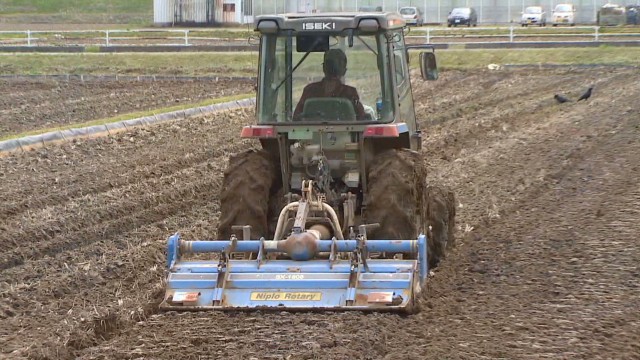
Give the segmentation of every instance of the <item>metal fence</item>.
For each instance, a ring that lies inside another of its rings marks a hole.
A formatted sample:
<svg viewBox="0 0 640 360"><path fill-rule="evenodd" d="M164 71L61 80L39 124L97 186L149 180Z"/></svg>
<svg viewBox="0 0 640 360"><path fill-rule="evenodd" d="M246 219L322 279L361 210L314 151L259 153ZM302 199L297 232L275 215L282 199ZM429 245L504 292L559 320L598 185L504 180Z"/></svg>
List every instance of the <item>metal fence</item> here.
<svg viewBox="0 0 640 360"><path fill-rule="evenodd" d="M0 31L0 47L5 46L91 46L134 45L138 46L143 45L155 46L160 45L178 45L185 46L214 43L221 43L233 41L247 41L247 39L231 39L212 36L211 31L192 29L138 29L136 30L97 30L33 31L29 30L23 31Z"/></svg>
<svg viewBox="0 0 640 360"><path fill-rule="evenodd" d="M205 29L141 29L139 30L93 30L71 31L0 31L0 48L10 46L106 46L187 46L210 45L250 45L245 33L238 33L237 37L224 37L215 36L216 32ZM626 28L624 32L597 26L582 26L559 28L546 27L524 28L516 26L496 27L450 28L444 27L412 27L406 39L409 43L454 44L480 42L519 42L526 41L547 42L604 41L608 42L625 41L640 41L640 28ZM226 35L234 33L230 31Z"/></svg>
<svg viewBox="0 0 640 360"><path fill-rule="evenodd" d="M609 0L264 0L252 2L252 15L283 13L291 12L296 13L327 12L332 11L356 11L365 6L381 7L385 11L396 12L403 6L415 6L421 8L424 14L426 23L439 24L445 23L448 14L454 7L472 7L477 10L479 24L504 24L520 21L521 12L528 6L542 6L547 13L549 19L552 10L558 3L573 3L576 7L576 22L583 24L596 23L597 12L601 6L609 2ZM640 0L614 0L617 5L640 5Z"/></svg>

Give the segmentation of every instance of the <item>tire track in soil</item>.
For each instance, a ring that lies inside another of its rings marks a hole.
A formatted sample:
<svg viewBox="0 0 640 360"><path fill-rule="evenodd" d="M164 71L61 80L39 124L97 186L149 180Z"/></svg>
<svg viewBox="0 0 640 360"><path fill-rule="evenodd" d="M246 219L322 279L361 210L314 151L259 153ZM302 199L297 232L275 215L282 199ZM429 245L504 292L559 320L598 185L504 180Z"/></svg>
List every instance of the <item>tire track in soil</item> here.
<svg viewBox="0 0 640 360"><path fill-rule="evenodd" d="M470 210L458 214L459 224L466 220L466 213L475 214L483 213L483 218L492 218L507 210L497 206L499 199L494 193L498 184L507 180L490 179L488 183L482 186L473 179L482 171L491 171L487 169L494 157L499 159L508 156L512 157L510 146L514 143L526 143L531 135L526 132L531 128L545 135L549 128L557 125L556 116L566 117L570 111L575 111L578 104L573 107L557 106L550 96L556 90L546 87L546 81L542 88L537 88L537 82L530 86L532 93L524 96L533 100L525 107L509 102L502 103L508 116L493 116L493 113L483 113L461 120L450 121L427 130L424 149L428 152L426 157L430 168L440 170L429 172L433 182L447 184L458 188L457 195L462 204ZM515 168L503 174L512 174L514 180L508 187L511 191L502 198L508 203L516 203L518 192L543 181L546 177L555 176L539 161L543 159L549 163L553 161L566 161L565 157L570 157L573 152L580 151L583 145L579 144L564 151L563 158L553 160L542 157L529 156L523 160L513 162ZM566 80L567 86L579 89L584 83L584 77L597 77L603 85L597 87L599 92L604 93L613 91L620 97L625 96L612 84L629 83L628 78L633 72L626 71L616 74L610 74L606 71L596 73L583 71L584 76L579 73L571 72ZM595 136L586 130L574 125L569 136ZM452 184L452 179L464 179L466 183L462 187L460 181ZM548 140L547 148L555 146L554 141ZM470 193L469 200L459 196ZM477 219L468 221L470 225L478 223ZM543 111L532 111L538 107L545 107ZM452 167L455 171L441 171ZM530 150L524 150L531 155L536 155ZM626 105L624 112L631 113ZM589 116L588 112L581 115ZM553 153L549 157L556 157Z"/></svg>
<svg viewBox="0 0 640 360"><path fill-rule="evenodd" d="M555 170L548 173L549 185L541 184L530 193L519 201L520 206L506 207L497 213L502 217L525 211L540 211L540 207L536 210L536 203L540 202L540 197L547 198L547 207L553 207L559 202L555 199L548 200L548 193L555 193L557 187L563 187L554 184L569 174L573 174L585 168L589 171L595 166L585 166L584 162L589 163L590 159L600 153L604 153L616 147L609 144L596 143L594 139L606 138L610 131L616 131L617 121L629 122L629 115L639 111L637 104L634 108L626 107L612 114L612 108L604 105L615 99L620 102L630 104L624 100L636 97L639 89L633 87L637 79L637 75L632 79L621 83L612 82L606 87L600 87L601 94L607 92L611 94L608 98L601 101L595 98L595 103L575 109L575 113L571 117L559 118L552 118L553 123L560 122L562 126L554 125L555 130L563 130L551 139L542 138L537 142L540 149L522 149L525 151L503 151L513 157L510 161L515 164L526 164L537 167L541 165L536 159L536 154L540 154L541 159L549 158L549 164L563 164ZM491 334L501 334L504 329L500 328L491 329L489 319L499 317L502 312L495 308L505 307L513 303L525 307L528 299L520 302L515 301L518 297L525 298L517 280L513 280L514 290L512 294L492 294L490 289L477 289L473 292L477 279L467 279L464 273L452 274L448 273L443 277L438 278L430 285L438 284L438 280L453 278L457 288L448 288L449 284L435 294L443 297L431 296L437 302L430 306L437 310L441 305L446 309L448 304L452 303L460 305L453 307L454 311L445 315L454 317L459 324L470 324L469 318L462 317L462 313L477 322L478 326L468 326L473 330L478 331L482 329L483 333L469 334L465 326L451 327L455 331L448 331L448 327L443 321L439 327L422 336L435 336L434 332L443 340L431 347L432 353L436 356L452 356L452 352L437 351L439 346L451 348L456 338L460 338L460 348L453 352L455 358L478 358L482 356L495 357L523 357L529 355L535 358L539 358L545 355L557 358L559 354L540 354L535 345L532 349L527 349L516 356L516 349L531 346L531 340L517 343L511 343L507 348L492 341ZM500 278L511 279L515 274L504 273L504 268L509 266L510 261L525 263L529 260L528 271L536 267L531 262L541 256L533 256L529 259L505 259L505 255L495 250L496 242L500 243L505 242L519 232L526 233L529 229L533 234L549 225L535 218L512 220L499 220L501 223L491 224L498 218L484 215L487 221L478 226L481 233L469 238L466 242L485 241L481 256L471 249L464 249L472 254L466 262L459 260L464 254L460 253L453 257L458 264L454 266L456 270L465 269L471 273L485 274L494 269L489 265L484 265L485 262L497 267ZM494 162L490 164L476 164L469 162L464 165L469 169L473 169L467 176L472 178L485 172L487 166L499 165ZM493 301L485 301L486 303L479 306L473 302L481 302L486 294L496 295L495 303L500 306L485 306L494 312L481 312L484 305L491 305ZM462 199L461 201L466 204L476 199L485 202L475 194L471 194L458 185ZM569 254L563 256L557 256L552 259L556 263L541 264L540 268L556 266L574 257ZM605 349L612 347L587 342L585 346L592 356L599 348ZM511 327L516 333L526 333L532 329L522 324ZM509 249L506 255L517 256L522 249ZM633 331L626 331L627 345L637 343L635 339L628 339L629 334L633 334ZM571 338L567 344L559 345L559 349L575 343L577 339ZM517 174L521 171L498 170L494 173L510 173ZM503 319L505 327L517 321L509 319ZM445 177L454 178L458 173L444 172ZM574 219L577 228L586 221L579 219ZM567 184L562 184L568 187L575 187L575 178ZM556 217L552 216L547 219L550 224L558 221ZM544 309L540 309L537 317L542 317L546 314ZM627 349L624 354L637 354L639 352ZM469 211L466 206L460 213L469 215ZM529 138L525 138L522 144L534 142ZM566 139L579 138L578 144ZM543 330L553 332L553 325ZM571 251L576 252L580 248L571 246ZM498 345L495 349L487 349L487 343L494 347ZM623 154L633 154L633 151L622 151ZM466 280L464 286L459 284L459 280ZM474 311L479 312L481 316L473 316ZM483 240L487 237L491 237L497 240ZM527 240L536 241L532 235ZM463 297L459 295L460 290L464 291ZM459 335L460 330L468 336ZM635 129L637 133L638 126L636 119ZM521 232L517 227L526 227ZM543 323L554 319L543 319ZM584 207L581 199L577 202ZM503 227L510 229L502 232ZM465 306L471 308L466 312ZM473 211L480 215L481 211ZM524 275L519 279L527 279ZM568 358L576 355L568 354ZM547 129L545 133L552 133ZM613 144L623 141L617 140ZM601 354L608 354L605 350ZM507 150L503 148L496 151ZM567 234L568 239L572 234ZM501 257L496 260L496 255ZM467 341L474 338L473 342ZM501 197L507 198L513 195ZM637 323L635 333L637 333Z"/></svg>
<svg viewBox="0 0 640 360"><path fill-rule="evenodd" d="M507 72L485 71L479 74L475 73L469 75L465 72L454 73L444 77L441 81L449 81L448 77L452 78L453 84L443 92L434 92L435 88L431 86L432 82L418 83L415 87L415 96L433 96L434 106L429 106L425 104L417 104L416 107L420 118L426 118L427 125L436 125L452 119L463 118L470 114L477 116L480 109L491 111L497 107L501 110L507 109L504 102L513 102L516 109L533 103L522 98L530 99L544 96L548 97L548 93L539 91L544 89L559 92L559 88L566 88L568 78L580 79L584 83L584 74L570 73L566 70L556 72L563 77L548 80L548 74L531 74L526 70L521 70L519 77L515 78ZM462 92L456 87L456 81L460 76L468 86L459 86L469 90ZM528 87L533 83L535 88ZM538 81L543 78L547 81Z"/></svg>
<svg viewBox="0 0 640 360"><path fill-rule="evenodd" d="M220 150L216 149L219 141L233 145L240 128L239 124L234 127L225 127L223 132L219 133L216 141L206 141L203 146L212 150L203 151L195 148L187 140L189 135L182 134L183 144L180 149L186 156L168 159L160 152L143 152L144 158L155 159L153 166L136 166L136 159L127 159L125 167L113 162L107 165L116 168L110 170L92 169L90 183L97 185L92 189L83 191L75 173L66 174L71 178L68 182L78 184L78 194L74 197L69 196L55 206L48 201L38 202L40 208L7 219L0 223L0 227L15 228L16 232L7 231L0 235L0 240L9 245L6 252L0 258L0 271L20 264L22 259L36 257L54 251L63 251L64 249L55 250L59 245L53 239L74 229L78 231L102 222L108 222L119 214L135 210L137 204L128 199L140 188L161 186L158 184L179 181L180 172L191 171L195 167L209 166L216 158L238 150L238 146ZM148 141L140 140L143 144L132 144L129 140L123 145L117 144L118 151L135 151ZM138 130L133 133L123 135L121 139L145 138L146 130ZM19 238L27 238L34 247L31 252L26 252ZM167 200L150 193L146 201L161 203ZM177 189L175 195L167 194L165 196L177 196L176 201L188 193L188 189L182 190ZM64 151L66 157L79 144L70 146ZM84 208L98 207L100 210L87 214ZM44 172L55 163L49 163L43 169L37 168L38 173ZM108 152L103 153L107 148L97 150L103 157L109 157ZM103 206L92 205L91 201L101 201L105 202ZM114 224L112 233L116 233L120 225ZM88 159L93 158L91 150L86 150ZM121 206L108 205L114 202L122 202ZM169 141L161 137L153 141ZM48 246L43 246L42 242L52 243ZM208 173L206 169L199 169L204 174ZM117 179L124 179L119 185ZM90 144L81 146L90 148ZM51 214L57 214L57 219ZM133 223L128 226L137 226Z"/></svg>
<svg viewBox="0 0 640 360"><path fill-rule="evenodd" d="M636 358L640 353L639 339L640 317L636 310L640 303L632 294L637 293L640 284L637 264L640 257L634 238L640 228L631 215L640 211L640 190L635 180L640 170L634 163L640 149L638 120L612 116L600 110L589 125L600 129L597 135L598 143L585 144L581 151L568 151L570 161L551 176L552 183L545 192L533 192L523 199L523 207L512 209L467 240L464 253L457 254L448 270L456 272L432 280L428 308L448 308L447 318L465 326L449 326L443 321L419 335L439 340L429 346L433 357L468 358L588 358L609 357L612 353L621 358ZM603 235L601 229L626 227L615 242ZM425 324L439 320L440 315L422 315ZM568 135L574 130L567 126L559 137ZM403 351L419 351L416 345ZM450 278L462 281L452 284Z"/></svg>
<svg viewBox="0 0 640 360"><path fill-rule="evenodd" d="M161 178L165 184L174 182L181 177L198 179L181 186L169 185L168 190L160 194L156 193L145 194L145 190L159 185L141 183L138 190L134 189L127 189L126 194L98 194L97 199L80 199L80 203L73 204L76 211L67 211L72 214L64 219L68 223L86 222L75 226L71 229L64 229L63 235L58 236L45 243L38 243L33 246L17 249L13 255L20 260L24 258L36 260L29 261L29 268L48 268L52 266L50 258L62 253L75 252L80 248L109 237L117 238L119 233L134 229L150 222L154 223L162 220L167 216L184 210L189 207L198 206L214 200L219 186L218 179L206 176L206 172L214 168L208 162L206 168L201 170L203 164L191 168L187 174L173 174L166 179ZM4 271L0 280L5 279L21 282L24 276L22 267L18 267L9 271ZM91 212L93 216L80 219L85 211ZM238 148L231 146L226 150L231 153ZM25 275L31 281L38 280L32 275ZM216 171L223 171L218 165ZM209 238L213 238L213 233L209 233ZM136 201L128 200L132 196ZM37 259L46 255L41 261ZM143 194L135 197L136 193ZM8 256L12 255L11 251Z"/></svg>
<svg viewBox="0 0 640 360"><path fill-rule="evenodd" d="M14 305L22 299L21 307L12 310L17 314L5 320L4 335L0 330L0 338L4 337L7 344L5 351L32 358L73 358L73 352L109 339L120 331L136 322L145 320L157 311L157 307L164 294L162 265L165 261L166 228L150 224L136 231L122 234L122 240L128 246L124 249L107 244L100 244L80 255L76 264L65 266L67 271L56 269L52 276L46 277L37 284L28 284L19 288L20 294L15 291L7 293ZM185 235L200 238L197 234L216 227L216 209L206 207L194 207L191 211L177 214L162 222L173 229L186 228L187 224L193 227ZM193 228L194 223L213 223L208 227L199 232ZM53 334L50 327L43 328L40 324L55 324ZM22 333L18 342L14 334ZM39 309L34 314L28 309ZM34 299L25 303L24 299Z"/></svg>
<svg viewBox="0 0 640 360"><path fill-rule="evenodd" d="M132 320L132 316L141 319L157 307L157 301L163 294L156 289L161 283L162 276L157 275L164 260L163 252L168 228L175 229L185 228L184 224L178 225L170 218L186 214L188 219L200 218L199 223L203 231L198 232L201 238L212 237L217 217L217 206L211 206L217 196L221 179L208 173L222 173L228 154L247 148L250 142L236 140L241 125L251 121L247 111L237 111L231 113L231 122L225 122L224 133L209 131L210 142L219 148L214 150L219 156L202 163L192 164L183 171L165 176L158 181L145 181L125 188L128 197L138 200L148 198L156 208L142 207L138 213L128 213L117 204L133 205L123 194L96 194L94 199L87 201L86 196L73 201L83 203L75 207L88 212L107 210L109 216L118 215L119 219L100 220L103 214L92 217L95 222L87 221L91 226L90 231L70 229L64 229L65 233L56 238L57 244L46 244L53 249L62 241L74 247L83 242L81 251L68 251L52 256L28 261L25 265L2 273L0 284L12 283L8 286L0 286L4 298L13 301L23 299L36 299L31 303L21 304L20 309L9 309L9 317L19 316L20 310L35 308L47 309L51 312L58 312L56 320L39 318L30 325L42 339L42 329L37 328L38 321L59 323L58 340L49 341L28 351L21 347L14 348L20 353L49 357L53 353L59 352L67 357L74 348L94 345L98 339L108 339L110 333ZM114 297L99 291L97 296L86 290L98 285L106 290L127 288L123 282L139 290L140 295L127 298L119 306L126 310L115 312L105 305L113 302L113 298L105 302L99 296ZM191 133L217 127L214 122L206 119L191 126L194 131L182 137L196 137ZM154 268L155 278L150 282L137 286L139 274L146 273L140 266ZM139 265L130 261L128 251L132 248L140 247L139 253L133 252L132 257L141 259ZM197 234L193 221L182 220L190 225L186 235ZM145 190L155 188L166 189L160 194L145 194ZM93 306L93 311L83 311L87 306L77 306L76 300ZM117 148L111 155L126 154L132 150ZM67 309L79 311L79 315L71 318L66 315ZM184 186L177 188L171 180L184 180ZM110 236L104 232L111 226L118 236ZM21 320L15 330L25 329L25 323ZM205 147L198 147L199 152L211 152ZM169 134L175 131L175 126L167 126ZM172 142L180 139L166 137L165 141ZM158 196L169 196L163 201L157 201ZM143 239L138 234L141 228L150 228L142 231ZM79 297L74 294L78 290L84 293ZM109 243L103 241L110 238L116 241ZM182 199L176 195L178 191L183 193ZM71 220L76 216L83 216L72 212ZM74 298L71 302L66 300L67 295ZM62 314L55 308L64 307ZM140 217L138 224L131 220ZM149 244L149 239L158 240ZM50 276L51 271L59 276ZM115 222L120 228L112 227ZM173 149L180 153L183 149ZM154 256L144 256L148 252ZM126 309L133 309L130 314Z"/></svg>
<svg viewBox="0 0 640 360"><path fill-rule="evenodd" d="M18 217L32 208L38 208L61 203L84 194L107 191L113 188L125 186L138 181L142 178L152 178L167 171L179 171L189 166L192 162L203 161L216 155L216 148L208 152L197 153L198 157L188 160L167 158L165 154L137 142L137 138L156 137L152 129L136 129L121 138L122 152L131 147L130 142L135 142L136 151L142 151L146 156L122 159L117 164L111 159L104 160L110 162L108 167L100 170L115 174L119 174L123 176L110 176L108 181L97 181L100 176L94 168L85 173L78 173L76 169L80 167L93 167L86 162L90 160L80 158L73 162L67 159L72 154L83 150L89 159L101 155L94 153L113 146L114 141L111 137L92 140L87 147L84 140L78 140L70 144L35 150L36 156L31 157L30 171L41 179L34 189L20 189L0 203L0 218ZM11 155L8 166L0 166L0 178L7 182L20 181L24 170L12 168L11 165L19 164L20 155ZM171 145L182 147L185 153L191 153L193 145L188 142ZM220 140L227 141L236 140L230 136ZM46 196L33 196L34 193L47 194ZM51 192L52 187L60 192Z"/></svg>
<svg viewBox="0 0 640 360"><path fill-rule="evenodd" d="M160 241L126 254L111 250L117 259L139 259L135 267L124 266L125 271L135 269L126 279L137 283L138 289L113 316L106 310L119 298L104 291L94 315L90 306L83 307L91 324L75 319L69 327L69 334L90 338L64 347L64 337L49 340L39 347L17 353L53 358L58 350L67 357L116 359L137 357L170 358L175 356L244 359L252 357L281 359L324 358L423 358L426 354L435 358L479 358L478 354L494 357L524 357L531 347L520 339L545 335L555 335L555 328L542 330L520 325L501 312L502 307L528 310L518 289L528 294L525 281L535 264L528 258L521 263L524 273L509 282L512 292L507 295L489 292L496 284L482 278L492 276L497 269L508 267L511 256L520 261L519 248L505 240L513 237L519 230L525 236L538 229L537 217L524 217L531 225L524 226L513 219L530 209L530 202L538 201L556 211L556 199L550 196L558 179L563 179L574 172L575 163L589 158L590 144L608 133L610 125L632 114L626 112L610 118L612 99L622 95L637 96L639 90L629 88L638 81L637 76L621 83L604 83L610 94L604 92L587 106L552 107L543 119L514 119L502 135L481 137L482 133L491 134L494 128L478 128L477 137L470 141L461 136L459 141L470 146L462 151L454 144L445 144L460 154L456 160L430 159L431 178L447 182L456 189L464 206L459 212L466 223L476 224L477 219L486 219L463 238L463 244L443 264L429 284L426 303L428 309L418 316L406 317L384 314L337 313L267 314L256 312L243 314L209 313L191 314L137 312L136 304L153 304L154 284L147 268L158 264L158 259L150 258L149 254L162 255ZM424 143L439 141L444 130L466 134L463 128L473 126L475 119L490 116L478 114L430 131ZM197 235L200 215L196 210L178 221ZM130 233L131 239L162 233L162 229L147 226ZM508 339L514 339L507 348L482 331L488 328ZM608 319L606 323L627 331L634 331L635 321L626 327L617 324L618 319ZM492 207L496 201L514 204L501 210ZM470 298L484 305L483 309L470 308ZM492 261L483 268L472 268L486 258ZM540 181L525 179L538 174L545 169ZM551 210L545 219L552 224L556 220ZM20 348L21 341L12 338L9 345ZM535 320L550 320L531 310ZM586 121L600 107L597 120ZM564 257L553 258L554 265L563 263ZM570 179L562 188L575 184L576 179ZM446 92L449 88L446 84L436 85ZM64 324L58 316L51 324ZM539 88L538 83L532 80L531 86ZM469 206L474 200L480 204L474 207ZM531 251L525 242L522 250ZM497 325L512 327L506 331ZM636 350L628 346L622 350Z"/></svg>

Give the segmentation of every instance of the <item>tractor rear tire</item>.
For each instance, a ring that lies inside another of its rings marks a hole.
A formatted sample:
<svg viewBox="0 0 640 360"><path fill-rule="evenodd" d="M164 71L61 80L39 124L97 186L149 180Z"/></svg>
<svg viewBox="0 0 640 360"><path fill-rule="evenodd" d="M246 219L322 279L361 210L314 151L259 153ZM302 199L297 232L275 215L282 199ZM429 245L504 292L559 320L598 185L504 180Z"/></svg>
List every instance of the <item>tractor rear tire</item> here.
<svg viewBox="0 0 640 360"><path fill-rule="evenodd" d="M427 186L426 179L426 169L423 163L420 153L406 149L392 149L377 155L370 165L368 173L368 197L366 209L366 223L379 223L380 227L368 234L368 239L411 240L417 239L420 233L428 235L428 260L430 268L436 267L445 254L446 249L453 245L455 225L455 200L452 192L435 186Z"/></svg>
<svg viewBox="0 0 640 360"><path fill-rule="evenodd" d="M420 194L424 191L425 175L419 153L404 149L391 149L376 156L370 165L368 173L368 197L366 209L366 218L368 223L379 223L380 227L372 232L369 238L380 239L401 240L416 239L419 232L423 231L421 218L421 198Z"/></svg>
<svg viewBox="0 0 640 360"><path fill-rule="evenodd" d="M220 199L221 214L217 234L218 240L229 240L232 234L236 234L237 238L242 239L242 230L232 230L233 225L251 225L251 238L256 239L269 236L268 216L270 195L276 176L276 171L274 161L268 152L264 150L250 150L232 156L225 171Z"/></svg>

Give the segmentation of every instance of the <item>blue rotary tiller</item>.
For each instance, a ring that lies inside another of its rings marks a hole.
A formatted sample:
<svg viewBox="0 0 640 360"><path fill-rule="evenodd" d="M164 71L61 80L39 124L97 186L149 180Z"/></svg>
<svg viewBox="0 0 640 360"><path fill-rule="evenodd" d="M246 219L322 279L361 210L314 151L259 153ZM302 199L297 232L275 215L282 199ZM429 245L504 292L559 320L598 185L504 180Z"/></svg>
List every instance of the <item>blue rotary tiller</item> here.
<svg viewBox="0 0 640 360"><path fill-rule="evenodd" d="M164 309L202 310L209 309L258 309L262 308L287 309L393 310L411 312L415 311L415 298L427 276L426 236L422 235L416 240L320 240L310 241L304 249L295 249L298 255L329 254L326 259L297 260L285 259L268 260L270 254L291 254L287 248L287 240L275 241L264 240L196 241L184 241L176 234L168 239L168 260L169 274L165 299L162 305ZM416 260L370 259L366 252L418 254ZM217 253L219 260L183 260L181 255L190 254ZM232 260L231 252L258 252L257 260ZM347 255L343 260L341 255Z"/></svg>
<svg viewBox="0 0 640 360"><path fill-rule="evenodd" d="M168 269L167 290L161 308L175 310L218 310L236 309L310 310L314 309L341 310L397 311L411 313L417 311L416 298L428 275L427 240L425 235L421 235L415 240L367 240L366 232L378 224L360 225L354 239L343 239L339 227L332 239L324 239L326 232L317 226L305 229L307 222L317 218L309 214L319 211L334 211L321 201L304 197L299 201L290 204L281 212L279 224L292 220L295 224L286 239L279 240L282 230L277 228L274 240L250 240L248 226L242 227L245 240L237 239L234 235L229 241L185 241L177 233L168 239ZM196 259L185 259L189 254L196 255ZM209 260L202 260L209 253ZM330 214L327 218L336 218Z"/></svg>

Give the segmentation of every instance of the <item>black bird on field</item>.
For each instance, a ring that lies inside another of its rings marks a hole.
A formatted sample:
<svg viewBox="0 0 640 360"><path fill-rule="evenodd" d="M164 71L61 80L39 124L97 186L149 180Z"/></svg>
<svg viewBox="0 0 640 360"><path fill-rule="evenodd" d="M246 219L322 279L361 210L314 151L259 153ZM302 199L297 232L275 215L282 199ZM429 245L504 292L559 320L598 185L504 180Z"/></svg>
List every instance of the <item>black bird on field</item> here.
<svg viewBox="0 0 640 360"><path fill-rule="evenodd" d="M592 93L593 87L589 87L587 91L583 94L580 97L577 101L585 100L585 101L591 97Z"/></svg>
<svg viewBox="0 0 640 360"><path fill-rule="evenodd" d="M559 103L564 103L572 101L568 99L567 98L562 96L562 95L555 94L554 97L555 100Z"/></svg>

